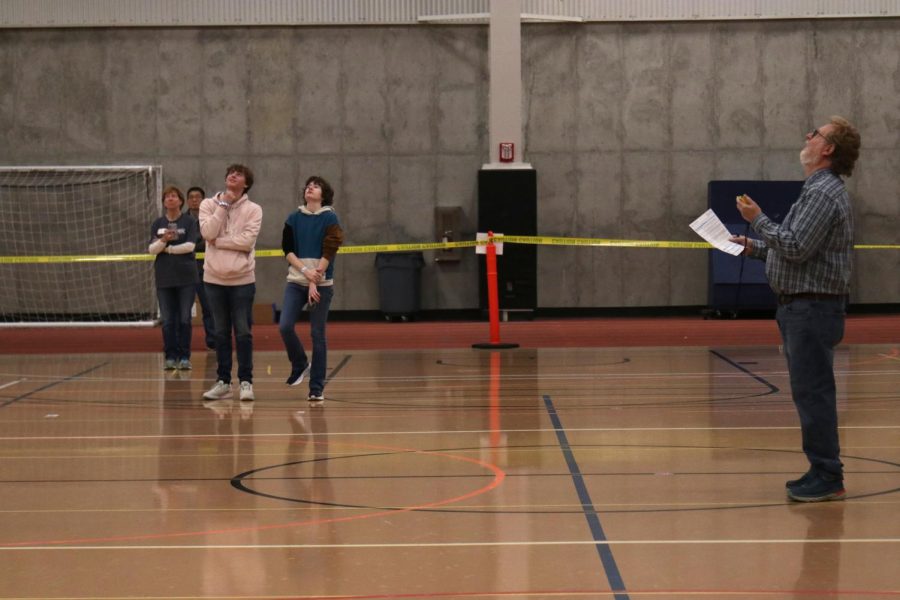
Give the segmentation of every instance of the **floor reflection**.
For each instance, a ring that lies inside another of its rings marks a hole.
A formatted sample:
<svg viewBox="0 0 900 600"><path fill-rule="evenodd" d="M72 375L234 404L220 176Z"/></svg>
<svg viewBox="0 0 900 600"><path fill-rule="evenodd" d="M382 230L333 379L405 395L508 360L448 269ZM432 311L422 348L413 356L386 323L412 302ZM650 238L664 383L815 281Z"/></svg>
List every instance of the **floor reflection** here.
<svg viewBox="0 0 900 600"><path fill-rule="evenodd" d="M811 594L818 593L831 595L841 588L840 569L846 500L813 505L789 505L792 514L801 516L807 521L806 542L803 546L801 566L794 588L796 599L809 599Z"/></svg>

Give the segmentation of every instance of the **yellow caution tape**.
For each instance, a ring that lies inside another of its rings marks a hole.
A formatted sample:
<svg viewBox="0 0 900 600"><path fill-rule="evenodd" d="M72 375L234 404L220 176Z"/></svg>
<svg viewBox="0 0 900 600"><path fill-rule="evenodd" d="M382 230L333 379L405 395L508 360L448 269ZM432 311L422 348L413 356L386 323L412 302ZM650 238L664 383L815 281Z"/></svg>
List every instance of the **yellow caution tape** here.
<svg viewBox="0 0 900 600"><path fill-rule="evenodd" d="M712 247L708 242L701 242L655 241L593 238L580 238L537 236L495 235L493 239L497 242L542 245L575 246L610 247L651 248L675 248L708 249Z"/></svg>
<svg viewBox="0 0 900 600"><path fill-rule="evenodd" d="M374 245L343 246L339 248L339 254L355 254L385 252L417 251L436 250L448 250L456 248L473 247L481 243L471 239L471 241L449 242L437 242L415 243ZM256 253L257 256L283 256L282 250L263 250ZM480 242L485 244L488 242Z"/></svg>
<svg viewBox="0 0 900 600"><path fill-rule="evenodd" d="M890 244L858 244L854 245L854 249L859 250L891 250L900 249L900 245Z"/></svg>
<svg viewBox="0 0 900 600"><path fill-rule="evenodd" d="M634 240L621 239L502 235L492 237L495 242L538 245L636 248L693 249L709 249L713 247L705 242ZM64 263L117 262L150 261L155 260L155 255L147 254L91 255L28 256L0 256L0 264L41 264ZM487 240L470 241L410 243L373 245L343 246L339 249L339 254L357 254L383 252L446 250L487 245ZM900 250L900 244L858 244L853 247L857 250ZM256 257L283 257L282 249L264 249L256 251ZM203 253L198 253L196 258L203 258Z"/></svg>
<svg viewBox="0 0 900 600"><path fill-rule="evenodd" d="M155 255L145 254L123 254L121 255L64 255L42 256L0 256L0 264L34 264L67 263L108 262L120 262L151 261L155 259Z"/></svg>

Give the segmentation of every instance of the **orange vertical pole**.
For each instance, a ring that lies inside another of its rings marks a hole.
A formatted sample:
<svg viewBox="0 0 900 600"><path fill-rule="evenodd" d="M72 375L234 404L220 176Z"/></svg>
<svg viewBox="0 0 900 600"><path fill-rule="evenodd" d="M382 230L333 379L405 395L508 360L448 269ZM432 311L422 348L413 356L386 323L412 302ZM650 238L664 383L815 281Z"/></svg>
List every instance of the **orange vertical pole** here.
<svg viewBox="0 0 900 600"><path fill-rule="evenodd" d="M515 343L500 343L499 307L496 246L493 241L493 233L489 230L486 248L486 267L489 323L490 327L490 341L471 345L475 348L496 349L515 348L519 345Z"/></svg>
<svg viewBox="0 0 900 600"><path fill-rule="evenodd" d="M488 233L488 242L486 248L487 283L488 289L488 306L490 329L490 344L500 344L499 321L499 307L498 294L497 271L497 262L496 247L493 242L493 234L490 230Z"/></svg>

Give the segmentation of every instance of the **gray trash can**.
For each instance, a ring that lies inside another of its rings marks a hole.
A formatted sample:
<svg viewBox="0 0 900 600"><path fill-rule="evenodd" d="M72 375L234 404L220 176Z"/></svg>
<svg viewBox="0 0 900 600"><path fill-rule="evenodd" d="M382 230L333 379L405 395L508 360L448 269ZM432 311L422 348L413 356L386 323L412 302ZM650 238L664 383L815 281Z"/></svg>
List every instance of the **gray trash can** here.
<svg viewBox="0 0 900 600"><path fill-rule="evenodd" d="M385 252L376 254L375 263L378 273L380 310L387 320L398 318L404 321L410 320L414 314L420 310L421 300L421 271L425 263L422 252Z"/></svg>

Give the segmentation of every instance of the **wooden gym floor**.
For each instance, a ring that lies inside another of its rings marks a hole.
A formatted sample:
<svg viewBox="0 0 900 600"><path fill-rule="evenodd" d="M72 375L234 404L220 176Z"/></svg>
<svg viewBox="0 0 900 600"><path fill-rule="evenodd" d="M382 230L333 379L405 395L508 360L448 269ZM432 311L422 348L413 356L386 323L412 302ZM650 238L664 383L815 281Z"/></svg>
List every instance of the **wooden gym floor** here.
<svg viewBox="0 0 900 600"><path fill-rule="evenodd" d="M695 322L690 329L668 321L586 320L503 324L502 335L523 347L504 351L472 350L470 343L487 341L487 324L437 323L354 324L330 324L331 345L325 407L309 408L305 386L285 387L288 366L274 329L256 328L255 403L202 400L216 373L213 354L195 350L192 372L163 372L158 329L126 335L110 348L112 333L0 330L0 598L216 598L473 599L477 598L860 599L900 597L900 341L896 318L886 318L867 340L861 319L848 320L848 336L835 355L847 497L845 501L798 505L785 500L784 481L806 470L777 335L770 321ZM614 329L624 343L609 341Z"/></svg>

